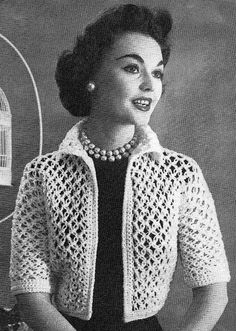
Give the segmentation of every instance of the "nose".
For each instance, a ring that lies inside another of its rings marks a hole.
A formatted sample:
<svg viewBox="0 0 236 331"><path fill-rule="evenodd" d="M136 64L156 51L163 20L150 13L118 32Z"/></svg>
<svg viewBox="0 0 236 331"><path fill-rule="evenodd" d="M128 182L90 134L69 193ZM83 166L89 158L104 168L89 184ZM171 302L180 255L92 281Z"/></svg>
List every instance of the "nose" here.
<svg viewBox="0 0 236 331"><path fill-rule="evenodd" d="M153 91L153 85L152 78L148 73L144 73L142 76L142 81L139 87L142 91Z"/></svg>

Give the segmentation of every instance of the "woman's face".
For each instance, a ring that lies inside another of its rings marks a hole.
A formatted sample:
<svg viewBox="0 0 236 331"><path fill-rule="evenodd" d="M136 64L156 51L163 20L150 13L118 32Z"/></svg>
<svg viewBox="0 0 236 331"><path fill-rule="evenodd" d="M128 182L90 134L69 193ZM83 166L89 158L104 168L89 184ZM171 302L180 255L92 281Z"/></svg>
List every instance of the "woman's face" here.
<svg viewBox="0 0 236 331"><path fill-rule="evenodd" d="M105 55L98 71L94 77L96 88L92 95L92 111L99 112L99 116L104 116L108 119L118 124L126 124L143 125L147 124L154 109L162 94L163 60L160 46L152 37L136 33L126 33L117 38L112 47Z"/></svg>

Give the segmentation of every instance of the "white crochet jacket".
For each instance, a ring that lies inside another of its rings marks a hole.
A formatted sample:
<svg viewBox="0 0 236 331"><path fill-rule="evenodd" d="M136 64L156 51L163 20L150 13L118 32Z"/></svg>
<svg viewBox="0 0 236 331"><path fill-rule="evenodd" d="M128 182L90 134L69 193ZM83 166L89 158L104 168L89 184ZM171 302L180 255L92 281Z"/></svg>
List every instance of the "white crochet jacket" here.
<svg viewBox="0 0 236 331"><path fill-rule="evenodd" d="M178 251L183 265L186 284L195 287L231 280L213 200L199 167L193 159L184 155L162 148L155 133L147 126L136 129L140 142L129 159L125 182L122 225L122 233L124 316L125 322L149 317L157 313L164 304L176 265ZM94 164L83 149L78 138L81 122L78 122L67 134L58 151L37 157L26 165L18 193L12 227L12 243L10 274L12 293L17 294L27 292L48 292L53 294L54 303L60 311L87 320L91 318L93 306L93 295L97 246L99 238L98 231L98 189Z"/></svg>

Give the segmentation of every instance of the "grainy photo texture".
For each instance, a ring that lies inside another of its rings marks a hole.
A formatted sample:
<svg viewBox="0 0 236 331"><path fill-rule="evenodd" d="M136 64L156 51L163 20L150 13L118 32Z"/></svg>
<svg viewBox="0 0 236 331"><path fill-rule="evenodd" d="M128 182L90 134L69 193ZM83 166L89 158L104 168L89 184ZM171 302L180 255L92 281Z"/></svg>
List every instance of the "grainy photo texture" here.
<svg viewBox="0 0 236 331"><path fill-rule="evenodd" d="M12 330L85 331L233 331L236 325L235 314L235 183L236 140L235 101L236 68L235 61L235 32L236 2L231 0L127 1L104 0L94 1L76 0L16 1L0 1L0 331Z"/></svg>

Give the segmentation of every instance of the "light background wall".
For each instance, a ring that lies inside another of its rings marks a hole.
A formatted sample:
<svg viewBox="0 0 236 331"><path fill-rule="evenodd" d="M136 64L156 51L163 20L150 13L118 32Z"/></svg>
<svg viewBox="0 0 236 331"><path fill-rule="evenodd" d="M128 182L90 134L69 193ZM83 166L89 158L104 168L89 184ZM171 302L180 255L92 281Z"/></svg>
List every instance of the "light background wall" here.
<svg viewBox="0 0 236 331"><path fill-rule="evenodd" d="M160 1L148 0L143 3L152 7L160 4L171 11L174 21L173 31L171 35L172 49L171 57L165 72L166 92L151 119L151 126L156 131L163 146L186 154L194 158L200 165L214 197L231 270L232 280L229 285L229 304L214 331L234 331L236 323L235 312L236 300L235 293L236 289L235 278L236 270L235 227L235 163L236 159L235 144L236 122L235 117L236 55L236 1L222 0L172 0ZM55 150L67 131L77 120L69 115L60 104L54 79L54 74L57 58L62 50L72 47L77 33L103 9L125 1L93 0L37 0L0 1L0 32L12 41L22 53L30 65L36 80L41 100L44 132L43 153ZM24 165L39 153L39 122L35 96L28 73L17 55L4 41L0 39L0 86L6 94L12 111L13 133L13 187L0 187L0 219L7 216L13 211L17 190ZM181 269L178 265L167 303L160 313L160 319L166 330L174 330L177 321L184 312L191 298L191 291L183 284ZM15 302L9 294L8 268L9 264L11 220L0 224L0 305L12 306ZM143 2L129 1L136 4Z"/></svg>

